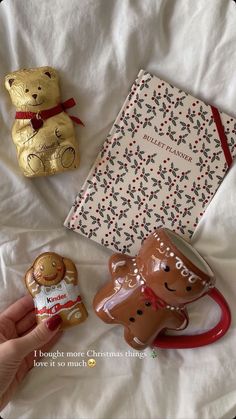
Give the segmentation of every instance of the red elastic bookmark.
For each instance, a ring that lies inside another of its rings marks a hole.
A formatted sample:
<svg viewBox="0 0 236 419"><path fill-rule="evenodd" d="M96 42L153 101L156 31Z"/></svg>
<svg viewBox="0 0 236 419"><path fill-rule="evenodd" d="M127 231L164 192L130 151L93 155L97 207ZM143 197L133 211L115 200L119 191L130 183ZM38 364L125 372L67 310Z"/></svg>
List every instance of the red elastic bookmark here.
<svg viewBox="0 0 236 419"><path fill-rule="evenodd" d="M228 169L231 165L233 161L232 157L228 144L227 139L222 122L220 116L218 109L213 106L211 106L213 116L217 129L221 143L221 144L225 157L228 167Z"/></svg>

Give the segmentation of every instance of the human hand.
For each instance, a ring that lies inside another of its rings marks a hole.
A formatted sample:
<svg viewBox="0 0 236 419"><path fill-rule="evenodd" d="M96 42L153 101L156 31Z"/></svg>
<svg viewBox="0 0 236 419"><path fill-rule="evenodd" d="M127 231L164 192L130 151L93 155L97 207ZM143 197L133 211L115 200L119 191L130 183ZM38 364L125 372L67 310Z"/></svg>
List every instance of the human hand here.
<svg viewBox="0 0 236 419"><path fill-rule="evenodd" d="M40 349L44 352L49 350L61 336L62 332L58 330L62 320L59 315L54 316L36 326L36 319L34 309L33 299L29 296L25 296L10 306L0 314L0 411L5 407L12 397L13 394L28 372L34 366L35 354L35 350Z"/></svg>

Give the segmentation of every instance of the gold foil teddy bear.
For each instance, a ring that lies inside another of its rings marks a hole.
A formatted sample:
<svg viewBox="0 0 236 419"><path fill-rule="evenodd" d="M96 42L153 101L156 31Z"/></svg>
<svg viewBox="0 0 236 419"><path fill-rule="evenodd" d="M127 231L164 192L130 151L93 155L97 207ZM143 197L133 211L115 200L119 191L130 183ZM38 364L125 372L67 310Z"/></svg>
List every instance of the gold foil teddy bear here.
<svg viewBox="0 0 236 419"><path fill-rule="evenodd" d="M60 95L59 80L57 71L51 67L39 67L41 68L24 69L10 73L5 78L5 86L9 93L12 101L16 108L16 112L15 121L12 130L12 137L17 150L19 165L25 176L32 177L50 175L72 169L77 168L79 163L79 158L78 145L75 138L74 126L72 121L83 125L79 118L68 116L65 110L75 105L75 101L72 98L61 104Z"/></svg>

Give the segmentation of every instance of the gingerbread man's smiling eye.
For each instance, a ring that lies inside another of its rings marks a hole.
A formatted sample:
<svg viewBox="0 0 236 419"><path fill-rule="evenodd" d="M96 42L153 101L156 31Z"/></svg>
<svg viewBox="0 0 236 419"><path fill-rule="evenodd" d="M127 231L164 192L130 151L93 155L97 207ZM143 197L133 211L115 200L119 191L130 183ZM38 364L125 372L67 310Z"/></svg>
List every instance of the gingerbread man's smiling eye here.
<svg viewBox="0 0 236 419"><path fill-rule="evenodd" d="M161 269L166 272L169 272L170 271L170 267L167 265L165 264L167 263L161 263Z"/></svg>
<svg viewBox="0 0 236 419"><path fill-rule="evenodd" d="M28 93L29 91L30 90L26 88L25 91L25 93Z"/></svg>
<svg viewBox="0 0 236 419"><path fill-rule="evenodd" d="M191 291L192 289L192 287L191 286L187 286L186 289L187 291Z"/></svg>

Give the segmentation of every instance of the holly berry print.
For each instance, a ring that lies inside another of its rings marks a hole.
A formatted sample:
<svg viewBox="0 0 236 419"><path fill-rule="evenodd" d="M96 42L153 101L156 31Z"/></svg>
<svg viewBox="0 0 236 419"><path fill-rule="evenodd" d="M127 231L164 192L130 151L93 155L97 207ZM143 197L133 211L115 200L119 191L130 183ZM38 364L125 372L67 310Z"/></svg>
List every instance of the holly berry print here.
<svg viewBox="0 0 236 419"><path fill-rule="evenodd" d="M187 238L191 237L198 223L223 179L228 169L211 106L208 105L175 87L146 72L141 70L114 124L90 173L77 197L65 222L65 226L92 239L107 247L119 252L135 254L138 250L142 241L155 229L162 226L168 227ZM220 118L223 125L230 153L234 156L236 139L236 120L220 112Z"/></svg>

